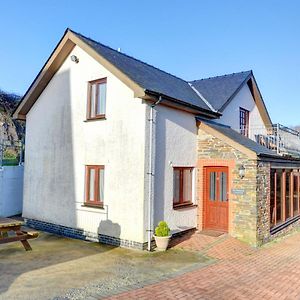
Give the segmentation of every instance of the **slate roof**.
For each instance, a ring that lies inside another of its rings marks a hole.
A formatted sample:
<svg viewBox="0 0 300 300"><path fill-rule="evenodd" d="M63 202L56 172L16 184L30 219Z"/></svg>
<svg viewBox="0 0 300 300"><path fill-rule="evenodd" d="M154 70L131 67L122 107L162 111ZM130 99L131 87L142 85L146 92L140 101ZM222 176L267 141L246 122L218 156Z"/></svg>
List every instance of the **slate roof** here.
<svg viewBox="0 0 300 300"><path fill-rule="evenodd" d="M73 31L72 31L75 35L90 46L103 57L111 63L135 82L147 91L167 96L204 110L212 112L209 106L197 94L190 86L188 82L175 76L150 65L132 57L120 52Z"/></svg>
<svg viewBox="0 0 300 300"><path fill-rule="evenodd" d="M233 97L247 79L252 75L252 71L246 71L242 72L236 73L226 75L213 77L205 79L197 80L190 82L200 93L212 106L215 110L222 112L226 105Z"/></svg>
<svg viewBox="0 0 300 300"><path fill-rule="evenodd" d="M210 127L216 130L230 139L236 142L250 150L254 152L259 156L265 156L272 157L281 158L283 157L279 155L273 151L267 148L252 140L233 129L229 126L221 124L212 121L206 120L201 119L203 118L196 118L200 121L205 123Z"/></svg>

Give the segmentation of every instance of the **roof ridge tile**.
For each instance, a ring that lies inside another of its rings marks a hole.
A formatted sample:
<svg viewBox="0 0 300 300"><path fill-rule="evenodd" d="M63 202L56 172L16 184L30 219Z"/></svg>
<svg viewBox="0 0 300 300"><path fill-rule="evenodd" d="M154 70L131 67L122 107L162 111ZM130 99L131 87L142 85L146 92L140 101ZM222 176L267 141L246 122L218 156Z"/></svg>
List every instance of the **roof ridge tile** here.
<svg viewBox="0 0 300 300"><path fill-rule="evenodd" d="M236 72L228 74L219 75L210 77L203 78L190 81L188 82L197 82L207 80L215 79L217 78L228 77L236 75L241 75L239 74L247 73L251 74L252 70L247 70L249 71L244 71Z"/></svg>

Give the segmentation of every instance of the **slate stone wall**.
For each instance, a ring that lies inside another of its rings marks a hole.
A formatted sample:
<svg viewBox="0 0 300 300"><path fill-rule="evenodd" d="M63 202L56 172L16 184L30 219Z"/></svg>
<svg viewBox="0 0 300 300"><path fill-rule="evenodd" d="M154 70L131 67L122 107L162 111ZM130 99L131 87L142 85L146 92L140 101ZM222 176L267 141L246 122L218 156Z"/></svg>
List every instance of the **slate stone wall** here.
<svg viewBox="0 0 300 300"><path fill-rule="evenodd" d="M129 240L122 239L101 234L99 234L96 237L94 234L78 229L64 226L47 222L31 219L25 219L26 226L39 230L67 237L72 238L90 241L97 241L101 243L115 246L119 247L130 248L141 250L147 250L147 243L141 243ZM193 228L174 233L171 238L174 238L182 236L186 234L191 234L197 229ZM155 240L152 238L151 245L152 250L156 248Z"/></svg>
<svg viewBox="0 0 300 300"><path fill-rule="evenodd" d="M76 239L87 240L98 241L105 244L121 247L138 249L141 250L145 250L147 247L147 243L141 243L133 241L122 239L101 234L95 237L96 236L80 229L73 228L60 225L41 221L32 219L25 219L26 226L47 232L67 237Z"/></svg>
<svg viewBox="0 0 300 300"><path fill-rule="evenodd" d="M268 241L270 237L270 168L271 166L269 162L264 162L260 161L257 165L257 245L260 245Z"/></svg>
<svg viewBox="0 0 300 300"><path fill-rule="evenodd" d="M254 246L258 244L257 235L258 220L257 197L257 185L258 179L257 164L257 160L249 158L249 156L234 148L225 142L217 138L201 129L199 129L198 136L198 195L199 217L199 229L202 229L203 225L203 168L206 166L228 166L229 172L229 234ZM245 176L242 180L239 176L239 168L242 164L245 168ZM244 192L241 196L231 192L232 190L240 190Z"/></svg>

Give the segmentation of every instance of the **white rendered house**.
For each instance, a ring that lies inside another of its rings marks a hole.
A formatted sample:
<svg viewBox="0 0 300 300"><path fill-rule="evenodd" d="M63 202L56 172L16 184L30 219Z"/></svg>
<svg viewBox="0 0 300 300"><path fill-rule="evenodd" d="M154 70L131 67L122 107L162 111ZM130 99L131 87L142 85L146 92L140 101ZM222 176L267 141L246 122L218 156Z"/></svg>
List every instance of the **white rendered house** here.
<svg viewBox="0 0 300 300"><path fill-rule="evenodd" d="M190 83L94 41L68 29L24 97L14 114L15 118L26 120L26 145L23 214L28 225L56 233L78 238L97 240L109 244L140 248L150 247L154 226L161 220L166 220L173 233L205 227L201 217L203 204L202 189L202 174L199 170L199 134L199 123L205 123L203 128L212 134L209 122L214 119L219 123L226 123L239 132L242 125L247 127L255 122L265 130L271 122L251 71L229 75L239 80L229 84L231 89L219 93L228 96L223 99L215 98L207 90L215 90L196 80ZM231 196L225 197L229 204L225 219L226 226L218 229L230 232L234 236L240 237L240 232L231 223L233 212L230 207ZM238 151L276 158L271 150L249 149L243 144ZM257 242L251 231L240 238ZM225 179L222 188L229 196L229 184ZM243 135L251 136L243 127ZM227 141L234 148L236 141ZM241 118L241 108L247 112Z"/></svg>

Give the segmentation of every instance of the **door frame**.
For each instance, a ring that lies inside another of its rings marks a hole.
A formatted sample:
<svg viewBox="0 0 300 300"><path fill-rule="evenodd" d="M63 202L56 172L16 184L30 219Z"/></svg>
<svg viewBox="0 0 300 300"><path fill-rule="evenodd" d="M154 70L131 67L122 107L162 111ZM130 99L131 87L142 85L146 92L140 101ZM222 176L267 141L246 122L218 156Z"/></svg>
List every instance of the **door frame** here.
<svg viewBox="0 0 300 300"><path fill-rule="evenodd" d="M203 216L202 214L203 222L203 229L221 231L225 232L229 232L229 226L230 204L229 200L230 200L229 194L230 188L230 167L227 165L213 165L211 166L203 166ZM212 169L219 170L219 171L224 170L226 170L227 176L227 227L226 229L220 228L215 228L207 226L208 212L209 190L208 171Z"/></svg>

